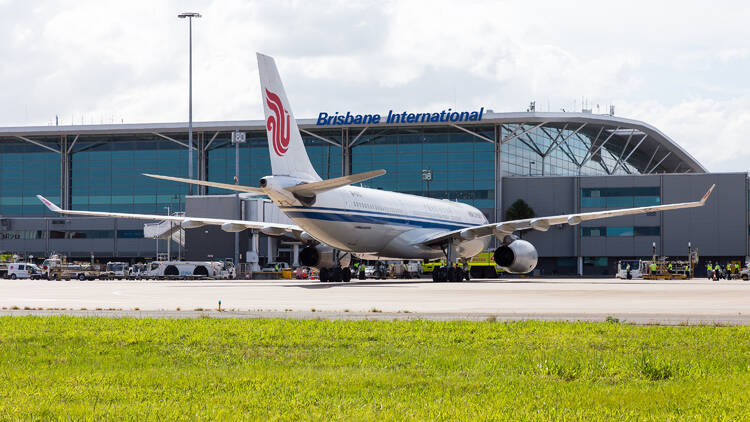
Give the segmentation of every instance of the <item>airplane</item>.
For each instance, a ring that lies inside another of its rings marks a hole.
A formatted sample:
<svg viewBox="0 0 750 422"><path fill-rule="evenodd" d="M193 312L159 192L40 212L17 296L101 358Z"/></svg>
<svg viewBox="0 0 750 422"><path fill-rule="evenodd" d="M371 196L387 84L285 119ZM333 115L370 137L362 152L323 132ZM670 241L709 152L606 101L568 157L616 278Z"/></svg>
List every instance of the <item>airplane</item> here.
<svg viewBox="0 0 750 422"><path fill-rule="evenodd" d="M446 258L448 265L433 272L433 281L462 281L469 278L468 273L454 263L476 255L488 248L493 236L501 242L494 252L495 263L509 273L520 274L531 272L537 265L538 252L531 243L514 235L516 231L530 229L546 232L551 226L565 224L574 225L597 219L703 206L715 187L711 186L700 201L543 217L491 223L478 209L463 203L362 187L353 185L387 173L383 169L323 180L313 168L273 58L259 53L257 57L266 124L272 175L260 178L260 187L254 187L151 174L143 174L153 178L225 189L249 195L267 195L295 224L284 224L215 218L69 210L62 209L41 196L36 195L51 211L62 214L153 220L169 220L177 222L187 229L210 225L220 226L225 232L238 232L248 229L256 229L267 235L293 237L307 245L300 253L301 265L320 269L320 282L350 281L352 275L348 267L352 256L364 259L425 259Z"/></svg>

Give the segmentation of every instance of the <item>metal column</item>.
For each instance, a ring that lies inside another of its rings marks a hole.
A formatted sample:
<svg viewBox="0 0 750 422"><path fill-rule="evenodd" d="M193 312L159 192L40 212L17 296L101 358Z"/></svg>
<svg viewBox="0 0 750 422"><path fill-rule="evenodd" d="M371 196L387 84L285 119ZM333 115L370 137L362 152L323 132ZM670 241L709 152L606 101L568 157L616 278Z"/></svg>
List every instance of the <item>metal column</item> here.
<svg viewBox="0 0 750 422"><path fill-rule="evenodd" d="M580 224L572 226L574 233L574 246L576 257L577 276L583 276L583 262L581 254L581 225ZM573 213L580 213L580 196L581 190L580 181L580 174L574 180L574 208Z"/></svg>
<svg viewBox="0 0 750 422"><path fill-rule="evenodd" d="M498 222L502 221L503 200L502 199L502 175L503 171L502 162L502 125L495 125L495 140L494 144L495 148L494 161L494 175L495 179L494 200L494 222Z"/></svg>
<svg viewBox="0 0 750 422"><path fill-rule="evenodd" d="M342 176L351 175L351 166L352 162L351 151L349 136L349 129L345 127L342 131Z"/></svg>
<svg viewBox="0 0 750 422"><path fill-rule="evenodd" d="M69 156L67 153L68 148L67 145L67 136L63 135L61 137L59 145L60 149L60 180L59 184L60 192L60 204L63 209L70 209L70 205L67 200L67 194L69 190Z"/></svg>

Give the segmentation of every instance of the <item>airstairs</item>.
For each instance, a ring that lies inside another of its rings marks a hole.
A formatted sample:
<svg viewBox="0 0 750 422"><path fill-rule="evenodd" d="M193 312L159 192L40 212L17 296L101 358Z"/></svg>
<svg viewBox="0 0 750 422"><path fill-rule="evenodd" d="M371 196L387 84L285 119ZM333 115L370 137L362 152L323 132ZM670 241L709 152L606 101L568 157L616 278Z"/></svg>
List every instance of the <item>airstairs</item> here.
<svg viewBox="0 0 750 422"><path fill-rule="evenodd" d="M172 240L184 248L185 244L185 231L178 222L170 221L160 221L162 222L144 224L144 238L159 239L167 239L171 237ZM174 216L184 216L184 212L176 212L171 214Z"/></svg>

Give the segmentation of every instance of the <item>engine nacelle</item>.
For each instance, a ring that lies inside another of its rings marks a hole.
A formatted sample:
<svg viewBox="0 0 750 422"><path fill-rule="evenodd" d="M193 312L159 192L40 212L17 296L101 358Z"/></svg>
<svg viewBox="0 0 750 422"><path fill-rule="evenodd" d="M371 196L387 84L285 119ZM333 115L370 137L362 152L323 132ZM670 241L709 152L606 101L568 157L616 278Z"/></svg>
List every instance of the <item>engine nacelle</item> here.
<svg viewBox="0 0 750 422"><path fill-rule="evenodd" d="M538 254L536 249L530 242L522 240L515 240L510 243L503 245L496 249L494 255L495 263L510 273L517 274L523 274L531 272L536 266L538 261Z"/></svg>
<svg viewBox="0 0 750 422"><path fill-rule="evenodd" d="M309 267L319 268L330 268L335 266L335 262L334 249L328 246L321 245L305 247L300 253L299 260L301 265ZM339 264L342 267L348 267L351 260L351 254L347 253L338 252Z"/></svg>

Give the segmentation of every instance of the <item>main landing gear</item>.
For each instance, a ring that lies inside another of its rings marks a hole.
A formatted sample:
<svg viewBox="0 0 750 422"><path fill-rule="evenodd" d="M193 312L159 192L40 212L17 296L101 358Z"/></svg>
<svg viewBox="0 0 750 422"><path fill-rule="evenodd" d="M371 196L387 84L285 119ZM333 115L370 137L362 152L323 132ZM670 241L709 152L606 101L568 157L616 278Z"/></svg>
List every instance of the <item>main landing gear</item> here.
<svg viewBox="0 0 750 422"><path fill-rule="evenodd" d="M350 282L352 275L351 270L347 267L343 268L337 267L333 267L329 268L321 268L320 271L320 277L319 275L320 282Z"/></svg>
<svg viewBox="0 0 750 422"><path fill-rule="evenodd" d="M444 267L436 268L433 272L432 277L434 282L455 282L470 281L470 276L468 272L459 267L454 267Z"/></svg>
<svg viewBox="0 0 750 422"><path fill-rule="evenodd" d="M470 281L470 276L469 271L465 271L462 267L456 264L456 260L453 255L454 251L452 241L450 241L445 245L442 248L446 257L447 267L442 267L434 269L432 274L433 282L457 282Z"/></svg>

